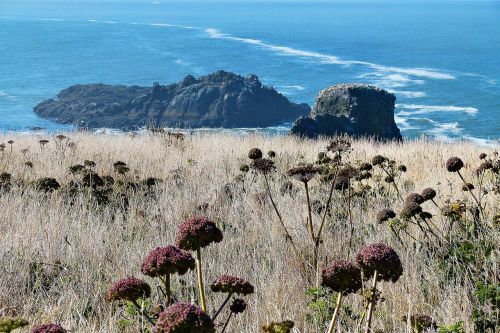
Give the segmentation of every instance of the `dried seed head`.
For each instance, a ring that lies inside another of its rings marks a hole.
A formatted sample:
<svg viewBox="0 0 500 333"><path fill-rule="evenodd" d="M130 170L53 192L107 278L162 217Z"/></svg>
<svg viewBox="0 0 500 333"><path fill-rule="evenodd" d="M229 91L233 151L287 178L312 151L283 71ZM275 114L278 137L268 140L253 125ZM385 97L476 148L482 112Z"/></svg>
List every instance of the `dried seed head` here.
<svg viewBox="0 0 500 333"><path fill-rule="evenodd" d="M214 292L228 293L232 294L234 293L244 295L248 295L254 293L254 286L247 281L241 278L229 275L222 275L214 281L211 285L211 290Z"/></svg>
<svg viewBox="0 0 500 333"><path fill-rule="evenodd" d="M82 173L85 169L86 168L82 165L78 164L71 166L69 168L70 173L73 174L77 174Z"/></svg>
<svg viewBox="0 0 500 333"><path fill-rule="evenodd" d="M9 333L14 330L27 326L29 322L21 318L2 317L4 318L0 318L0 332L4 332Z"/></svg>
<svg viewBox="0 0 500 333"><path fill-rule="evenodd" d="M271 150L267 152L267 156L270 158L274 158L276 157L276 153L273 151Z"/></svg>
<svg viewBox="0 0 500 333"><path fill-rule="evenodd" d="M407 171L407 167L404 165L399 165L397 169L401 172L405 172Z"/></svg>
<svg viewBox="0 0 500 333"><path fill-rule="evenodd" d="M347 261L339 260L331 263L323 270L321 276L322 280L321 285L329 288L337 292L345 294L354 293L361 288L362 284L361 271L357 266Z"/></svg>
<svg viewBox="0 0 500 333"><path fill-rule="evenodd" d="M35 186L37 190L39 190L47 192L52 192L59 189L60 185L55 178L42 178L37 181L36 180Z"/></svg>
<svg viewBox="0 0 500 333"><path fill-rule="evenodd" d="M47 324L41 325L34 327L31 331L31 333L65 333L69 332L60 325L51 323L52 324Z"/></svg>
<svg viewBox="0 0 500 333"><path fill-rule="evenodd" d="M434 330L437 328L436 321L431 317L427 315L417 314L416 315L412 315L410 318L410 324L413 329L417 332L423 332L429 330ZM407 316L403 316L403 321L407 323L408 319Z"/></svg>
<svg viewBox="0 0 500 333"><path fill-rule="evenodd" d="M482 152L479 156L479 159L483 160L484 159L487 157L487 154L483 152L483 154Z"/></svg>
<svg viewBox="0 0 500 333"><path fill-rule="evenodd" d="M386 160L387 159L383 156L381 155L377 155L372 158L372 165L379 165L383 164Z"/></svg>
<svg viewBox="0 0 500 333"><path fill-rule="evenodd" d="M180 302L181 303L176 303L168 307L162 312L160 314L154 329L154 333L215 333L215 327L213 322L209 316L201 309L194 305L188 303Z"/></svg>
<svg viewBox="0 0 500 333"><path fill-rule="evenodd" d="M350 141L346 139L338 138L338 139L331 141L329 145L325 148L329 151L332 152L337 152L341 153L342 152L346 152L351 150L351 143Z"/></svg>
<svg viewBox="0 0 500 333"><path fill-rule="evenodd" d="M249 166L245 164L240 166L240 171L245 173L249 171Z"/></svg>
<svg viewBox="0 0 500 333"><path fill-rule="evenodd" d="M247 307L247 306L246 302L242 299L241 299L238 298L233 300L229 308L232 313L235 314L241 313L245 311Z"/></svg>
<svg viewBox="0 0 500 333"><path fill-rule="evenodd" d="M144 281L131 276L124 278L117 281L107 290L106 297L106 302L111 302L121 300L125 300L133 302L140 298L146 298L150 297L151 293L151 289L149 285Z"/></svg>
<svg viewBox="0 0 500 333"><path fill-rule="evenodd" d="M371 164L367 162L363 162L365 163L361 163L359 167L359 170L364 171L368 171L372 170L373 167L372 164Z"/></svg>
<svg viewBox="0 0 500 333"><path fill-rule="evenodd" d="M399 257L395 251L390 247L384 244L377 243L364 247L356 256L356 261L358 265L364 273L365 278L369 278L373 276L376 270L378 273L378 278L381 280L396 282L403 273L402 265Z"/></svg>
<svg viewBox="0 0 500 333"><path fill-rule="evenodd" d="M471 183L467 183L462 185L462 190L465 191L470 191L474 189L475 188L473 184Z"/></svg>
<svg viewBox="0 0 500 333"><path fill-rule="evenodd" d="M436 191L432 188L426 188L422 191L421 195L425 201L431 200L435 198L436 196Z"/></svg>
<svg viewBox="0 0 500 333"><path fill-rule="evenodd" d="M176 239L176 243L178 247L184 250L189 250L193 251L207 246L213 242L217 243L222 241L223 235L221 231L214 222L210 221L207 217L201 216L197 216L186 219L179 227Z"/></svg>
<svg viewBox="0 0 500 333"><path fill-rule="evenodd" d="M85 167L92 168L94 168L96 165L97 164L93 161L89 160L86 160L83 162Z"/></svg>
<svg viewBox="0 0 500 333"><path fill-rule="evenodd" d="M263 174L267 174L275 170L275 166L273 161L269 159L261 158L259 159L254 159L250 165L251 168Z"/></svg>
<svg viewBox="0 0 500 333"><path fill-rule="evenodd" d="M449 172L457 172L463 168L464 164L462 160L460 158L456 157L452 157L448 159L446 163L446 167Z"/></svg>
<svg viewBox="0 0 500 333"><path fill-rule="evenodd" d="M262 151L258 148L253 148L249 150L248 157L253 160L260 159L264 156L263 155Z"/></svg>
<svg viewBox="0 0 500 333"><path fill-rule="evenodd" d="M306 183L310 181L320 170L321 169L311 164L303 164L290 169L287 171L287 175L295 179L304 183Z"/></svg>
<svg viewBox="0 0 500 333"><path fill-rule="evenodd" d="M405 220L407 220L415 216L421 212L422 210L421 206L416 202L415 201L411 201L405 203L400 213L400 217Z"/></svg>
<svg viewBox="0 0 500 333"><path fill-rule="evenodd" d="M390 209L388 209L384 208L386 209L381 209L377 214L377 223L381 224L382 223L388 221L388 220L396 217L396 215L394 211Z"/></svg>
<svg viewBox="0 0 500 333"><path fill-rule="evenodd" d="M491 169L493 168L493 164L489 161L484 161L486 162L481 163L479 167L480 169L485 170Z"/></svg>
<svg viewBox="0 0 500 333"><path fill-rule="evenodd" d="M389 183L394 183L395 180L393 176L388 175L388 177L387 175L384 179L385 182L391 184Z"/></svg>
<svg viewBox="0 0 500 333"><path fill-rule="evenodd" d="M177 274L181 275L185 274L189 270L193 270L195 267L195 261L191 254L176 247L171 245L164 247L159 247L149 253L142 263L141 272L146 275L153 277L163 276L177 273Z"/></svg>
<svg viewBox="0 0 500 333"><path fill-rule="evenodd" d="M423 204L421 203L425 202L425 198L420 194L416 193L412 193L408 195L405 200L405 204L407 203L414 202L418 204Z"/></svg>
<svg viewBox="0 0 500 333"><path fill-rule="evenodd" d="M422 219L426 220L428 219L430 219L434 216L432 214L428 212L423 211L419 213L419 215Z"/></svg>

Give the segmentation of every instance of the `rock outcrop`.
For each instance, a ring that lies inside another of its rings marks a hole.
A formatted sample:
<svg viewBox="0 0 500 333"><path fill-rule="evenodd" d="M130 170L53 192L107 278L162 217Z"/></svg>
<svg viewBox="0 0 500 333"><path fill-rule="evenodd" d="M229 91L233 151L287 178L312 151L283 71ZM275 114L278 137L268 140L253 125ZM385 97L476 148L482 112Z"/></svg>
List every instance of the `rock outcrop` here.
<svg viewBox="0 0 500 333"><path fill-rule="evenodd" d="M312 138L320 136L332 136L345 134L358 137L372 137L382 140L401 140L402 137L394 119L395 95L377 87L363 84L342 84L333 86L321 91L309 116L298 118L292 126L291 134Z"/></svg>
<svg viewBox="0 0 500 333"><path fill-rule="evenodd" d="M43 101L34 108L35 113L42 117L52 119L59 122L92 128L109 128L132 129L145 126L159 126L188 128L209 127L262 127L278 125L309 113L311 108L306 104L294 104L271 87L263 85L255 75L251 75L246 78L229 72L219 71L212 74L200 77L187 76L180 82L164 86L157 83L152 87L145 87L96 84L76 85L61 91L56 98Z"/></svg>

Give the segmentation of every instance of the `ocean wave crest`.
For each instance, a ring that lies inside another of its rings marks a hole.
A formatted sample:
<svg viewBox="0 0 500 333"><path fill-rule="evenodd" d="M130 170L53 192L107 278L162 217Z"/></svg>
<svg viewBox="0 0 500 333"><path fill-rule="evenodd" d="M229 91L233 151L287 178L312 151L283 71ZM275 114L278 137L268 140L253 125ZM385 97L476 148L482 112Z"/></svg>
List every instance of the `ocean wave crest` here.
<svg viewBox="0 0 500 333"><path fill-rule="evenodd" d="M440 112L461 112L466 113L470 115L475 115L479 111L477 108L471 107L445 106L431 105L405 104L396 104L396 108L406 110L412 110L410 111L401 111L397 114L401 116L406 115L424 114Z"/></svg>

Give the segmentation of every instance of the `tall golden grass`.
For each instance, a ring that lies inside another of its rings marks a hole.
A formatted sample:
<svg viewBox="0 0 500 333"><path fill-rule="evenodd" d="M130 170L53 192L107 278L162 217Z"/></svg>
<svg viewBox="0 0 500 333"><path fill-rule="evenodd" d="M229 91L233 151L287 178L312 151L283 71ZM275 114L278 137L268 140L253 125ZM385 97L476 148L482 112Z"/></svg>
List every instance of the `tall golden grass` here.
<svg viewBox="0 0 500 333"><path fill-rule="evenodd" d="M271 182L271 189L284 221L304 256L310 255L306 222L307 214L303 189L297 182L298 193L293 196L280 194L279 188L286 179L286 171L300 162L313 162L328 144L328 140L302 140L291 137L269 137L257 135L204 134L188 135L182 141L159 135L103 135L71 132L62 140L31 135L0 136L0 142L15 141L12 145L7 144L0 158L0 171L12 174L12 189L0 194L0 314L26 318L33 324L57 322L76 333L111 332L138 332L138 326L120 329L118 321L124 313L115 306L105 303L103 295L113 280L130 275L141 277L140 264L149 251L157 247L174 243L177 227L188 216L199 213L199 204L209 203L206 214L224 230L224 241L205 249L205 278L208 283L223 273L244 277L254 284L256 292L247 299L248 309L231 323L228 332L256 333L266 323L288 319L295 321L294 332L325 332L326 324L312 320L307 291L313 286L300 274L300 267L289 246L283 239L280 227L259 176L246 173L243 184L235 180L241 165L249 163L247 152L254 147L275 151L277 171ZM320 251L320 261L323 268L331 260L341 259L352 260L362 246L376 242L387 243L399 253L404 267L403 276L394 284L381 283L383 301L376 309L373 326L381 332L412 332L409 324L401 319L404 315L427 314L435 318L438 324L447 325L462 321L466 332L473 332L471 314L476 302L473 295L474 283L470 278L445 279L438 259L440 253L428 253L425 239L415 226L409 227L419 243L405 237L405 246L399 244L387 226L376 224L375 217L379 208L390 207L398 212L403 205L392 188L388 194L375 192L368 197L353 197L352 213L355 230L352 248L348 247L349 229L347 225L344 196L336 191ZM472 203L469 194L461 190L462 182L457 176L446 171L445 164L448 157L459 156L466 164L463 175L473 183L481 151L491 155L493 150L468 143L449 144L421 139L400 144L394 143L381 144L367 140L353 141L349 162L368 161L376 154L381 154L407 166L408 171L397 181L403 196L432 186L438 192L436 201L441 207L457 199ZM87 193L78 194L72 203L65 194L69 183L77 178L68 171L70 165L81 164L85 160L94 160L99 175L113 174L113 162L124 161L131 169L127 177L132 181L152 177L165 179L150 196L140 192L129 195L129 210L125 212L115 205L99 207L91 202ZM485 275L498 275L498 229L493 227L493 216L500 213L500 195L488 193L483 200L486 219L493 231L488 235L495 244L494 254L479 264ZM182 300L197 300L195 275L190 273L180 278L173 278L174 293ZM42 177L55 177L63 187L59 190L45 195L28 185ZM433 204L423 204L434 216L433 221L440 230L446 230L450 223ZM344 312L339 320L337 332L355 332L355 322ZM363 298L354 296L346 300L347 307L359 315L363 307ZM311 189L313 199L325 200L325 187L313 179ZM208 311L214 311L223 298L208 292ZM368 181L372 188L383 187L372 179ZM50 142L42 147L39 139L46 139ZM321 218L314 214L313 219L316 226ZM156 282L146 278L154 287Z"/></svg>

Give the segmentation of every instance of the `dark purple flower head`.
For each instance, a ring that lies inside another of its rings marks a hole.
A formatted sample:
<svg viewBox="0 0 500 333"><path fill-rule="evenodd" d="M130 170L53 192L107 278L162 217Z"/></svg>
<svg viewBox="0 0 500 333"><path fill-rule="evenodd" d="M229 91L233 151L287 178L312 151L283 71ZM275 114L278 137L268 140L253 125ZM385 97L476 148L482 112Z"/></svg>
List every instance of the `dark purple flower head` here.
<svg viewBox="0 0 500 333"><path fill-rule="evenodd" d="M260 159L264 156L263 155L262 151L258 148L253 148L249 151L248 156L251 160Z"/></svg>
<svg viewBox="0 0 500 333"><path fill-rule="evenodd" d="M479 156L479 159L483 160L484 159L487 157L487 154L483 152L483 154L482 152Z"/></svg>
<svg viewBox="0 0 500 333"><path fill-rule="evenodd" d="M189 250L193 251L207 246L213 242L217 243L222 241L223 235L221 231L214 222L210 221L207 217L201 216L195 216L197 217L192 217L186 220L180 225L176 239L176 243L178 247L184 250Z"/></svg>
<svg viewBox="0 0 500 333"><path fill-rule="evenodd" d="M347 261L339 260L333 262L324 269L321 276L322 280L321 284L337 292L345 294L353 293L360 289L362 285L361 270L355 265Z"/></svg>
<svg viewBox="0 0 500 333"><path fill-rule="evenodd" d="M373 276L375 271L379 272L377 277L381 280L396 282L403 273L402 265L399 257L395 251L390 247L384 244L376 243L365 247L356 255L356 262L363 272L366 278Z"/></svg>
<svg viewBox="0 0 500 333"><path fill-rule="evenodd" d="M460 158L456 157L452 157L448 159L446 163L446 167L449 172L456 172L460 170L464 165L463 161Z"/></svg>
<svg viewBox="0 0 500 333"><path fill-rule="evenodd" d="M229 308L232 313L236 314L244 312L246 310L247 306L246 302L242 299L234 299Z"/></svg>
<svg viewBox="0 0 500 333"><path fill-rule="evenodd" d="M434 199L436 196L436 191L434 189L430 188L426 188L422 191L421 195L425 201Z"/></svg>
<svg viewBox="0 0 500 333"><path fill-rule="evenodd" d="M215 327L213 322L209 316L202 310L196 306L188 303L180 302L181 303L176 303L168 307L162 312L160 314L154 329L154 333L215 333Z"/></svg>
<svg viewBox="0 0 500 333"><path fill-rule="evenodd" d="M384 208L385 209L381 209L377 214L377 222L380 224L389 220L390 219L395 218L396 216L395 212L393 210Z"/></svg>
<svg viewBox="0 0 500 333"><path fill-rule="evenodd" d="M41 325L34 327L31 331L31 333L67 333L68 331L61 326L57 324L43 324L45 325Z"/></svg>
<svg viewBox="0 0 500 333"><path fill-rule="evenodd" d="M157 248L149 253L142 263L141 272L146 275L153 277L162 276L176 273L183 276L187 271L195 268L195 261L191 254L176 247L171 245L168 246Z"/></svg>
<svg viewBox="0 0 500 333"><path fill-rule="evenodd" d="M213 282L210 289L214 292L230 293L234 293L244 295L252 294L254 291L254 286L247 281L241 278L229 275L222 275Z"/></svg>
<svg viewBox="0 0 500 333"><path fill-rule="evenodd" d="M414 202L418 204L423 204L421 203L425 202L425 198L420 194L416 193L410 193L405 200L405 204L407 203Z"/></svg>
<svg viewBox="0 0 500 333"><path fill-rule="evenodd" d="M151 289L149 285L144 281L131 276L124 278L117 281L109 288L106 294L106 301L111 302L119 300L125 300L133 302L140 298L146 298L150 297L151 293Z"/></svg>

